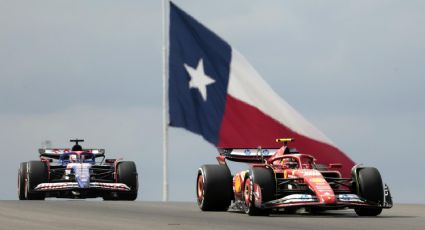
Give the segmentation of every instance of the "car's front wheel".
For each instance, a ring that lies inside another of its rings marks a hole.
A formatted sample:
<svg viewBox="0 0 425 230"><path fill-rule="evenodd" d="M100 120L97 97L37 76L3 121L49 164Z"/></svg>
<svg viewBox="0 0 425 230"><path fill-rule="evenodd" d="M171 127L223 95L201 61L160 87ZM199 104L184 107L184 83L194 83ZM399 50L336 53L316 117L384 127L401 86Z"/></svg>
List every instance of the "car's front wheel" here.
<svg viewBox="0 0 425 230"><path fill-rule="evenodd" d="M131 190L127 192L118 192L118 199L121 200L125 200L132 201L136 200L138 193L138 175L136 166L135 162L131 161L123 161L118 163L116 171L117 173L117 182L120 183L126 184Z"/></svg>
<svg viewBox="0 0 425 230"><path fill-rule="evenodd" d="M25 192L26 186L25 188L26 180L27 166L27 162L23 162L20 164L20 168L18 170L18 186L17 184L18 196L19 200L26 200Z"/></svg>
<svg viewBox="0 0 425 230"><path fill-rule="evenodd" d="M364 168L360 168L358 172L357 180L358 188L358 195L363 198L370 202L372 202L377 205L382 204L384 200L384 193L382 180L381 176L379 172L376 168L370 167L366 167ZM356 214L360 216L375 216L379 215L382 211L382 207L360 207L355 209Z"/></svg>
<svg viewBox="0 0 425 230"><path fill-rule="evenodd" d="M261 204L273 200L275 193L275 183L273 171L271 169L263 168L253 168L249 173L245 179L244 190L243 196L245 205L245 213L246 213L252 216L266 215L270 215L270 210L261 208L256 206L256 201L260 201ZM255 186L259 190L255 191Z"/></svg>
<svg viewBox="0 0 425 230"><path fill-rule="evenodd" d="M43 192L39 192L34 190L36 186L40 184L40 183L44 183L48 181L48 171L46 163L39 161L29 161L26 166L27 168L26 178L25 183L25 198L28 200L44 200L45 196Z"/></svg>

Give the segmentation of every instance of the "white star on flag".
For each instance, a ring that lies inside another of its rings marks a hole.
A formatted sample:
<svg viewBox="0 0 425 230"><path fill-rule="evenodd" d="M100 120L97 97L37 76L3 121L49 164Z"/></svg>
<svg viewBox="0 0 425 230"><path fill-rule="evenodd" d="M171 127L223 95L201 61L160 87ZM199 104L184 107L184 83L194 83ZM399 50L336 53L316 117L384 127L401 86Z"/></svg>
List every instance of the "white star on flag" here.
<svg viewBox="0 0 425 230"><path fill-rule="evenodd" d="M204 60L200 59L196 69L186 64L184 64L184 66L189 75L190 75L191 79L189 82L189 88L197 88L199 91L204 101L208 100L207 99L207 86L214 83L216 81L210 77L211 76L206 75L204 71L203 61Z"/></svg>

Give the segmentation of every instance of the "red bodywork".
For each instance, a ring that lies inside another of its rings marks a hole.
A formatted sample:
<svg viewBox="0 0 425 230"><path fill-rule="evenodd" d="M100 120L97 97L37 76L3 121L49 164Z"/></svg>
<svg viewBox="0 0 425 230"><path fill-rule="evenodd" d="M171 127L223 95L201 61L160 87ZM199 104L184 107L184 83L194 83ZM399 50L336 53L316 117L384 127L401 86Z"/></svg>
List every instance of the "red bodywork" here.
<svg viewBox="0 0 425 230"><path fill-rule="evenodd" d="M289 146L284 146L279 149L275 149L274 154L264 155L234 155L225 152L216 158L220 164L226 164L226 160L249 163L251 169L259 167L270 169L274 172L276 189L274 199L269 201L262 201L262 187L258 184L253 184L252 189L254 196L254 203L257 208L275 208L295 206L349 207L364 206L368 206L369 204L356 195L352 187L352 178L341 178L341 173L336 169L341 168L341 164L331 164L324 168L319 169L315 162L315 158L310 155L291 152ZM253 182L249 175L251 170L244 170L236 173L233 177L233 185L234 201L247 204L249 188ZM261 152L260 148L257 152Z"/></svg>

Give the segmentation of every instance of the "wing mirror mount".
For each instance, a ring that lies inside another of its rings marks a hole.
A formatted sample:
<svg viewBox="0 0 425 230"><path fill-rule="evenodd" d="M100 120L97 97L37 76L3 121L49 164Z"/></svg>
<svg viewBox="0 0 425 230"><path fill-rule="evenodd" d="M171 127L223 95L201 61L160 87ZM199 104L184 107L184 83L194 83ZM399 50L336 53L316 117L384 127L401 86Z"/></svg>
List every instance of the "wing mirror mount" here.
<svg viewBox="0 0 425 230"><path fill-rule="evenodd" d="M106 159L105 162L111 164L115 162L117 160L115 159Z"/></svg>

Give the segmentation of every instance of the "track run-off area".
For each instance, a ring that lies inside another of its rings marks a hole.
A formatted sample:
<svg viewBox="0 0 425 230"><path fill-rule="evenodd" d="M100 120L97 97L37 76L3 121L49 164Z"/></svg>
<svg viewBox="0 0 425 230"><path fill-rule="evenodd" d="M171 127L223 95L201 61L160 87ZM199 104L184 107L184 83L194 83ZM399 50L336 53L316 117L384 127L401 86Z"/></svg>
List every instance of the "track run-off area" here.
<svg viewBox="0 0 425 230"><path fill-rule="evenodd" d="M135 229L150 229L154 230L173 229L255 229L263 230L268 229L313 229L317 230L324 229L328 230L337 229L366 229L370 230L385 229L409 230L414 229L425 230L425 205L401 204L395 204L392 209L385 209L379 217L359 217L351 210L328 211L320 214L311 214L304 212L296 214L273 214L268 217L254 217L238 212L201 212L195 203L185 202L127 202L87 200L47 200L45 201L0 201L0 229L10 230L17 229L26 229L30 230L41 229L45 230L70 229L112 229L116 230Z"/></svg>

